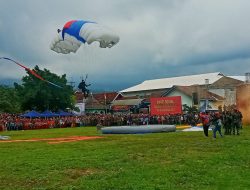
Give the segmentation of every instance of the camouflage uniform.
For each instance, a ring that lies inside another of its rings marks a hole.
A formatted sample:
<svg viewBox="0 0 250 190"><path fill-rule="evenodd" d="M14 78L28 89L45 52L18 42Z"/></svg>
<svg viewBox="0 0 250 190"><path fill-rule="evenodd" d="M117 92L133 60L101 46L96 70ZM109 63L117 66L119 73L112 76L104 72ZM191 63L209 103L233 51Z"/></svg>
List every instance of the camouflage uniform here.
<svg viewBox="0 0 250 190"><path fill-rule="evenodd" d="M238 113L239 119L240 129L242 129L242 118L243 118L242 114L238 109Z"/></svg>
<svg viewBox="0 0 250 190"><path fill-rule="evenodd" d="M228 111L227 111L225 115L225 120L224 125L225 131L225 135L231 135L232 131L233 121L232 113Z"/></svg>
<svg viewBox="0 0 250 190"><path fill-rule="evenodd" d="M227 135L229 133L228 130L228 125L227 116L227 112L224 111L222 114L222 122L224 130L224 135Z"/></svg>
<svg viewBox="0 0 250 190"><path fill-rule="evenodd" d="M233 127L232 125L233 135L235 135L235 129L238 136L239 134L240 126L240 122L241 120L239 112L236 110L234 110L232 114L233 122L232 121Z"/></svg>

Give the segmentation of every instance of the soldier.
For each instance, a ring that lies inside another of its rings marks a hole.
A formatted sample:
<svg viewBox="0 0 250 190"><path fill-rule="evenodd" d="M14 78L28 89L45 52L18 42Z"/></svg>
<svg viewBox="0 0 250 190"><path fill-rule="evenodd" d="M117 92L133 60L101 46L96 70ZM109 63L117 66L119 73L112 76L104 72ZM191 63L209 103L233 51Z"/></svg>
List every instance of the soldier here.
<svg viewBox="0 0 250 190"><path fill-rule="evenodd" d="M238 110L237 110L239 118L240 129L242 129L242 117L243 119L242 113Z"/></svg>
<svg viewBox="0 0 250 190"><path fill-rule="evenodd" d="M234 109L232 113L232 120L233 118L232 125L233 135L235 135L235 129L238 136L239 134L240 126L241 118L238 110L236 109Z"/></svg>
<svg viewBox="0 0 250 190"><path fill-rule="evenodd" d="M224 135L228 135L229 131L228 128L227 113L228 112L224 111L222 113L222 122L224 130Z"/></svg>
<svg viewBox="0 0 250 190"><path fill-rule="evenodd" d="M232 123L233 119L232 121L232 115L230 111L226 111L225 115L224 118L225 116L224 127L225 131L225 135L231 135L232 131Z"/></svg>
<svg viewBox="0 0 250 190"><path fill-rule="evenodd" d="M88 75L86 75L85 80L82 78L82 81L83 82L79 83L78 87L84 94L84 98L86 99L88 97L89 93L89 89L86 88L92 84L86 84L86 81L88 77Z"/></svg>
<svg viewBox="0 0 250 190"><path fill-rule="evenodd" d="M233 124L233 116L232 111L228 111L226 118L227 117L228 132L228 135L231 135L232 134Z"/></svg>

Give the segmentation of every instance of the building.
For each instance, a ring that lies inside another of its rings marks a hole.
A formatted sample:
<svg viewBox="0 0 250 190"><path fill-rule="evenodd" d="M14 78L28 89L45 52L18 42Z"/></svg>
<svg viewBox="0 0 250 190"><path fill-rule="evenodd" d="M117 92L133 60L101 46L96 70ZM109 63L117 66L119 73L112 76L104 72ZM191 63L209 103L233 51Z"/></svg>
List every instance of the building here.
<svg viewBox="0 0 250 190"><path fill-rule="evenodd" d="M84 105L84 111L95 113L103 112L101 113L114 112L147 112L150 104L150 98L153 97L181 96L182 101L182 105L193 106L200 108L200 110L209 109L218 109L219 106L223 107L225 105L227 106L236 104L236 87L243 83L244 77L240 76L226 76L219 72L209 73L194 75L183 76L159 79L151 80L147 80L139 84L123 90L119 92L108 92L91 94L89 98L85 100L81 92L76 92L76 97L78 105Z"/></svg>
<svg viewBox="0 0 250 190"><path fill-rule="evenodd" d="M116 92L110 92L96 93L92 94L92 92L86 100L84 97L84 93L80 92L81 91L77 91L75 92L76 104L76 108L77 106L80 110L80 113L78 114L93 113L106 113L110 111L111 103L120 95Z"/></svg>
<svg viewBox="0 0 250 190"><path fill-rule="evenodd" d="M125 89L119 92L124 96L143 96L152 94L150 93L155 93L159 91L164 91L168 90L174 86L181 86L202 85L206 85L206 81L209 84L211 84L222 78L224 76L223 74L219 72L214 72L216 73L210 73L194 75L183 76L167 78L157 79L151 80L147 80L135 86Z"/></svg>
<svg viewBox="0 0 250 190"><path fill-rule="evenodd" d="M211 92L208 89L198 85L194 85L192 86L174 86L161 95L163 96L161 97L181 96L182 101L182 105L186 105L190 107L194 106L198 107L202 111L209 109L218 109L219 106L223 106L224 104L224 100L225 98L221 96Z"/></svg>
<svg viewBox="0 0 250 190"><path fill-rule="evenodd" d="M226 76L219 72L209 73L194 75L183 76L167 78L151 80L147 80L135 86L120 91L121 94L126 97L132 97L136 96L139 98L145 98L149 96L154 93L163 93L158 97L181 95L183 104L190 106L196 106L200 108L205 106L205 108L209 107L214 108L218 108L218 106L231 105L236 104L236 88L239 84L243 83L243 76Z"/></svg>

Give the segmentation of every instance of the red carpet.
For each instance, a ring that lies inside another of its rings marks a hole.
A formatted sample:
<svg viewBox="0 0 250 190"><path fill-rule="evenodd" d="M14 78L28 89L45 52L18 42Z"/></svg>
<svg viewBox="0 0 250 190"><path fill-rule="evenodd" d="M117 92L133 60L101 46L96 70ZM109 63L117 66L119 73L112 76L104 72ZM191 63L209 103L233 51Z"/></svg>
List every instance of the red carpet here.
<svg viewBox="0 0 250 190"><path fill-rule="evenodd" d="M61 138L63 137L57 138L36 138L32 139L16 140L4 140L0 141L0 143L15 142L32 142L43 141L47 141L49 145L50 144L56 144L69 142L73 142L87 140L102 138L104 137L96 136L73 136L71 137L65 137Z"/></svg>

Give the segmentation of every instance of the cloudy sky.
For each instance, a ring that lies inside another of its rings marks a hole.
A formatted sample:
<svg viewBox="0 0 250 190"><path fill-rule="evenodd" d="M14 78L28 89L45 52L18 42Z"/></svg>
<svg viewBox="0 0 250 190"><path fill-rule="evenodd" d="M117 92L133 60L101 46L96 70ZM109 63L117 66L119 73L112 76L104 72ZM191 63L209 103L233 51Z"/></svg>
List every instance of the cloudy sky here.
<svg viewBox="0 0 250 190"><path fill-rule="evenodd" d="M10 57L32 68L37 65L42 69L46 68L59 75L66 74L69 81L74 81L78 84L83 76L88 75L88 83L92 84L91 89L101 89L107 91L124 89L150 79L170 77L211 72L221 72L227 75L242 75L246 72L250 72L250 0L244 0L129 0L76 0L72 1L66 0L0 0L0 56ZM56 53L50 50L49 46L56 33L57 28L61 28L68 20L78 19L95 21L109 27L120 36L120 42L115 46L109 49L100 49L96 43L90 46L84 45L74 54L64 55ZM0 84L10 81L19 82L26 72L11 63L6 61L0 61Z"/></svg>

